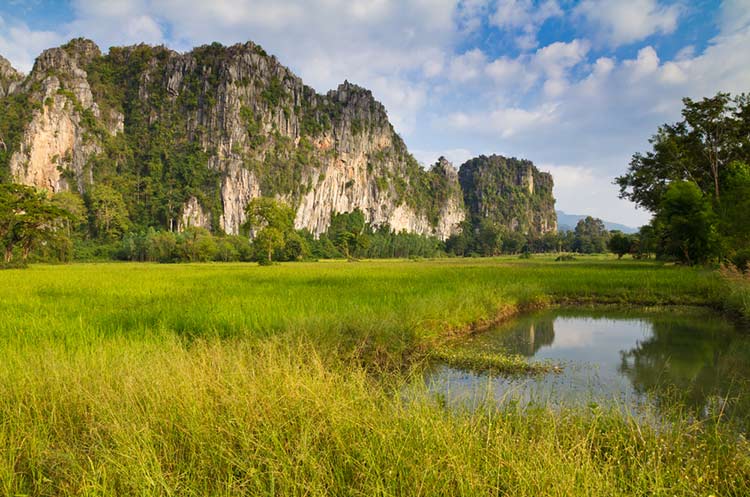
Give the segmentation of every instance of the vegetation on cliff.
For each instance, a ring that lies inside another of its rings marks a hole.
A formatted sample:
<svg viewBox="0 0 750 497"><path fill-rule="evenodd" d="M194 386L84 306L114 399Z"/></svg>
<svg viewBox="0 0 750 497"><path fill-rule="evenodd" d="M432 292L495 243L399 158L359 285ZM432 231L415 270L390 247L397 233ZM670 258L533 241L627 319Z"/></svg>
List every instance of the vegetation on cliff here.
<svg viewBox="0 0 750 497"><path fill-rule="evenodd" d="M556 231L557 225L552 191L553 181L550 174L539 172L531 161L493 155L474 158L463 164L459 171L459 177L470 222L477 228L484 222L489 222L498 227L506 230L539 235Z"/></svg>

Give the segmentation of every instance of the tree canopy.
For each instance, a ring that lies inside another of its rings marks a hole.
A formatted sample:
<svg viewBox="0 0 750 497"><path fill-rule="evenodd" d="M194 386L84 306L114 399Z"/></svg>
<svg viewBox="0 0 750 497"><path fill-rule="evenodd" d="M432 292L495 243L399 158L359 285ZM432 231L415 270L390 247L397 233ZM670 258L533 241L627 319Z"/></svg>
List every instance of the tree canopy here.
<svg viewBox="0 0 750 497"><path fill-rule="evenodd" d="M690 263L698 263L717 258L731 258L750 244L750 165L750 94L734 95L719 93L713 97L695 101L688 98L683 99L682 121L662 125L651 139L652 151L634 154L626 174L616 179L622 197L655 214L648 234L640 239L654 241L657 254Z"/></svg>
<svg viewBox="0 0 750 497"><path fill-rule="evenodd" d="M6 264L11 262L16 248L20 249L22 260L26 261L32 249L39 243L46 241L51 241L60 234L60 224L62 220L71 218L71 214L67 211L51 202L44 192L39 192L32 187L12 183L10 184L0 184L0 240L4 253L4 260Z"/></svg>

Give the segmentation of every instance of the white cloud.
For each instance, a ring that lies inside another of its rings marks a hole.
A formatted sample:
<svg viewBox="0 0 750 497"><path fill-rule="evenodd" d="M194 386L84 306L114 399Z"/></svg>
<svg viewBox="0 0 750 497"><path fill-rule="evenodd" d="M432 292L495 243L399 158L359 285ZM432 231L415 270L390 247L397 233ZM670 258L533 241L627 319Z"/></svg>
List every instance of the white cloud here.
<svg viewBox="0 0 750 497"><path fill-rule="evenodd" d="M534 60L534 64L540 68L547 76L555 78L562 77L567 70L573 67L585 59L590 47L589 41L577 39L568 43L564 42L556 42L537 50Z"/></svg>
<svg viewBox="0 0 750 497"><path fill-rule="evenodd" d="M554 194L557 201L557 208L571 214L591 215L611 221L618 222L635 227L645 224L649 221L650 215L643 211L634 211L631 204L627 201L617 198L618 192L618 187L612 184L612 177L599 171L592 167L549 164L540 164L539 168L552 174L554 182Z"/></svg>
<svg viewBox="0 0 750 497"><path fill-rule="evenodd" d="M486 57L480 49L473 49L452 59L449 70L449 76L453 81L462 82L466 82L475 79L481 75L483 71L487 61Z"/></svg>
<svg viewBox="0 0 750 497"><path fill-rule="evenodd" d="M659 58L653 47L648 46L639 50L636 59L630 60L626 60L623 65L630 73L631 80L638 80L645 76L652 74L658 70L659 66Z"/></svg>
<svg viewBox="0 0 750 497"><path fill-rule="evenodd" d="M656 33L667 34L675 31L681 12L680 4L663 5L657 0L584 0L576 7L575 12L582 17L597 30L599 37L614 46L640 41Z"/></svg>
<svg viewBox="0 0 750 497"><path fill-rule="evenodd" d="M537 33L543 23L550 18L563 16L563 12L556 0L545 0L540 4L536 4L531 0L499 0L491 20L494 25L501 29L517 33L516 43L522 50L530 50L537 46Z"/></svg>
<svg viewBox="0 0 750 497"><path fill-rule="evenodd" d="M750 23L750 0L725 0L722 5L720 20L720 26L723 33L728 34L745 29Z"/></svg>
<svg viewBox="0 0 750 497"><path fill-rule="evenodd" d="M539 76L534 70L530 68L526 62L521 58L514 59L506 57L501 57L488 64L485 68L485 72L494 82L496 88L501 88L506 91L511 90L515 90L524 93L529 91Z"/></svg>
<svg viewBox="0 0 750 497"><path fill-rule="evenodd" d="M515 135L533 128L538 125L553 123L557 118L555 105L545 105L538 108L529 110L517 107L500 108L485 112L471 113L457 112L449 115L446 121L451 128L462 130L474 130L483 134L498 135L503 138L509 138Z"/></svg>
<svg viewBox="0 0 750 497"><path fill-rule="evenodd" d="M4 19L0 16L0 53L12 63L16 69L25 72L30 72L35 59L43 50L61 43L65 39L57 33L49 31L34 31L25 24Z"/></svg>

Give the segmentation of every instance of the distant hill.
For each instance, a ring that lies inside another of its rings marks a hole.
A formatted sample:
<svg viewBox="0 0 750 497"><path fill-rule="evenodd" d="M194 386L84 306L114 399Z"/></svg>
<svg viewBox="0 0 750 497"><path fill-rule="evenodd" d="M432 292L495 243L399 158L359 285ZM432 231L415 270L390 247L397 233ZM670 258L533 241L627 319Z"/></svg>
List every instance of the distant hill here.
<svg viewBox="0 0 750 497"><path fill-rule="evenodd" d="M556 211L558 223L558 231L561 232L574 230L579 220L584 219L587 215L568 214L562 211ZM616 230L622 231L624 233L636 233L639 229L628 226L604 220L603 220L606 228L611 231Z"/></svg>

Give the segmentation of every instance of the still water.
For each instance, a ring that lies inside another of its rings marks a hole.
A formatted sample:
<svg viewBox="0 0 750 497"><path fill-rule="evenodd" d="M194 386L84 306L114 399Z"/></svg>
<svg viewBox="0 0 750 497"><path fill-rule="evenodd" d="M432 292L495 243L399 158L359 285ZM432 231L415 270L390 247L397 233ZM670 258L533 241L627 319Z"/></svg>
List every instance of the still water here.
<svg viewBox="0 0 750 497"><path fill-rule="evenodd" d="M707 310L690 308L636 310L556 309L531 314L469 339L460 346L520 354L532 361L547 361L563 366L562 372L532 377L495 377L438 364L426 372L428 387L451 403L475 404L488 398L498 403L511 402L569 405L614 404L628 410L645 411L689 410L692 415L703 417L721 412L745 425L750 413L750 333L736 328L731 322Z"/></svg>

